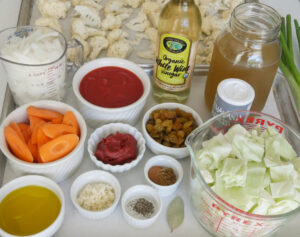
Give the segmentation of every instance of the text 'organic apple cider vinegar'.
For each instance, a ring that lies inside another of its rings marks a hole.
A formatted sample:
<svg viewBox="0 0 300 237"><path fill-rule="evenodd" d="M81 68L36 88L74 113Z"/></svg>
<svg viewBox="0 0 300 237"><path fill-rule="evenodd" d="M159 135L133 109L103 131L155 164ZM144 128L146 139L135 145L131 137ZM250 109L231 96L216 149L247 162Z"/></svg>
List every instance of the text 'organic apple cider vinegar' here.
<svg viewBox="0 0 300 237"><path fill-rule="evenodd" d="M192 75L194 67L197 47L201 29L201 17L199 9L193 0L170 0L164 7L160 15L158 30L158 36L156 60L154 65L153 84L153 97L159 102L185 102L189 95Z"/></svg>

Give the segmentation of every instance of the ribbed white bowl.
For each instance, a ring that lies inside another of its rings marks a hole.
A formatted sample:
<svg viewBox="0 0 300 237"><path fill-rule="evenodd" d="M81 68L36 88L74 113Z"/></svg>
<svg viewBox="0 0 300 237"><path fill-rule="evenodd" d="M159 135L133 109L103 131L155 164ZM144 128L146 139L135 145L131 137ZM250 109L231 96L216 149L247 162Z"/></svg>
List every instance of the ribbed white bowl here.
<svg viewBox="0 0 300 237"><path fill-rule="evenodd" d="M78 102L78 108L86 120L88 125L91 127L96 128L104 124L111 122L120 122L127 123L132 125L136 124L141 112L144 107L150 92L151 86L149 77L143 69L136 64L130 61L124 59L116 58L101 58L89 62L83 65L75 74L73 80L73 90ZM118 108L106 108L95 105L91 103L84 99L80 93L79 88L81 81L86 74L91 71L95 69L108 66L120 67L132 72L140 79L142 83L144 88L144 92L142 96L135 102L127 106L122 107Z"/></svg>
<svg viewBox="0 0 300 237"><path fill-rule="evenodd" d="M163 154L171 156L177 159L186 158L189 154L188 147L174 148L166 146L165 146L155 141L149 134L146 129L146 124L149 119L150 114L154 111L156 110L165 109L174 109L178 108L184 111L192 114L198 126L202 124L203 123L201 118L198 113L191 108L183 104L177 103L161 103L163 104L158 104L150 108L145 114L143 118L142 125L142 131L146 141L147 147L154 153L158 155L163 155Z"/></svg>
<svg viewBox="0 0 300 237"><path fill-rule="evenodd" d="M127 124L119 123L111 123L103 126L95 130L91 135L88 141L88 150L91 160L99 167L106 170L113 172L122 172L127 171L135 167L138 163L143 157L145 150L145 141L141 133L135 128ZM112 165L106 164L98 160L95 156L96 149L99 142L104 138L111 134L115 134L117 132L122 133L126 133L132 135L136 139L138 148L138 154L136 159L128 163L121 165Z"/></svg>
<svg viewBox="0 0 300 237"><path fill-rule="evenodd" d="M8 115L1 125L0 130L0 147L2 151L7 158L9 163L14 171L19 175L30 174L37 174L46 176L52 179L57 182L61 182L70 176L77 168L81 162L83 157L84 151L84 143L86 138L87 132L87 128L85 122L83 118L78 111L69 105L58 101L42 100L23 105L19 107ZM6 140L4 134L4 127L10 124L10 122L16 122L16 123L28 121L26 109L30 105L32 105L41 108L50 109L61 113L65 113L66 111L71 110L75 115L80 128L80 139L78 144L74 150L64 157L55 161L47 163L31 163L23 161L13 155L7 145Z"/></svg>

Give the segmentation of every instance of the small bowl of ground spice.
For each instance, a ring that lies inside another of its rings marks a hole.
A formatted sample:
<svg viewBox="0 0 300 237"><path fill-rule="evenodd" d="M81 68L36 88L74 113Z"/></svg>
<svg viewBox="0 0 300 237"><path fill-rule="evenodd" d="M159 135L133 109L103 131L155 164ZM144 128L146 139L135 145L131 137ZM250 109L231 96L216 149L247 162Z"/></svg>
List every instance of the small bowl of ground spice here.
<svg viewBox="0 0 300 237"><path fill-rule="evenodd" d="M147 161L144 167L144 171L145 177L149 184L151 184L154 188L158 190L159 194L162 196L168 196L174 193L177 189L183 177L183 169L180 163L176 159L166 155L159 155L153 157Z"/></svg>
<svg viewBox="0 0 300 237"><path fill-rule="evenodd" d="M158 193L155 189L150 186L146 185L135 185L130 188L123 194L121 203L122 207L123 215L128 224L136 228L145 228L151 226L157 219L161 211L162 207L162 202L160 197Z"/></svg>

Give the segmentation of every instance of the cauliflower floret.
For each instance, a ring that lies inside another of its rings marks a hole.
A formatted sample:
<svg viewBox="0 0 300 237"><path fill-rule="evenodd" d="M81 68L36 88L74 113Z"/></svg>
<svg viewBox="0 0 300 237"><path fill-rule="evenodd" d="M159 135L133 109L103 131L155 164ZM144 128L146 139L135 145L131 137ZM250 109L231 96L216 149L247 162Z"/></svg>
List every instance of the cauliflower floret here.
<svg viewBox="0 0 300 237"><path fill-rule="evenodd" d="M133 45L137 45L141 43L140 42L144 39L148 39L147 35L144 33L136 33L135 36L135 40L133 41L132 42Z"/></svg>
<svg viewBox="0 0 300 237"><path fill-rule="evenodd" d="M148 49L149 50L143 51L138 51L137 54L139 57L147 59L151 59L154 60L155 58L156 48L156 44L152 43L151 44Z"/></svg>
<svg viewBox="0 0 300 237"><path fill-rule="evenodd" d="M121 27L122 23L122 21L121 17L116 16L112 14L108 14L102 22L102 30L106 30L104 31L116 29Z"/></svg>
<svg viewBox="0 0 300 237"><path fill-rule="evenodd" d="M206 35L210 35L213 31L217 30L219 31L225 28L227 21L225 19L221 19L216 16L208 16L204 18L203 17L202 26L202 32L206 34Z"/></svg>
<svg viewBox="0 0 300 237"><path fill-rule="evenodd" d="M122 0L124 1L126 6L129 6L133 8L138 8L141 4L141 3L145 1L143 0Z"/></svg>
<svg viewBox="0 0 300 237"><path fill-rule="evenodd" d="M38 0L37 5L40 12L42 16L47 17L53 17L58 19L66 17L67 13L71 6L71 4L69 1L51 0Z"/></svg>
<svg viewBox="0 0 300 237"><path fill-rule="evenodd" d="M88 58L92 60L97 58L103 49L106 49L108 46L108 41L105 37L101 36L93 36L95 37L91 37L89 41L90 47L92 48L91 52Z"/></svg>
<svg viewBox="0 0 300 237"><path fill-rule="evenodd" d="M161 9L161 5L157 2L149 1L147 1L143 3L141 9L142 7L142 11L147 15L151 14L149 13L157 12L159 13Z"/></svg>
<svg viewBox="0 0 300 237"><path fill-rule="evenodd" d="M76 7L75 5L74 12L75 16L80 16L80 17L83 21L85 25L97 28L100 28L101 24L101 19L98 10L92 7L83 5L77 5Z"/></svg>
<svg viewBox="0 0 300 237"><path fill-rule="evenodd" d="M152 43L156 44L157 38L157 30L155 28L151 27L150 27L146 29L145 32L148 37L151 41Z"/></svg>
<svg viewBox="0 0 300 237"><path fill-rule="evenodd" d="M115 29L111 31L110 31L107 36L107 41L108 39L109 45L110 45L116 41L121 40L128 40L129 36L128 32L125 31L120 29Z"/></svg>
<svg viewBox="0 0 300 237"><path fill-rule="evenodd" d="M97 29L90 27L86 26L81 18L72 18L71 23L71 34L74 35L79 35L81 38L86 39L91 36L95 36L97 35L101 36L105 36L105 32L98 29Z"/></svg>
<svg viewBox="0 0 300 237"><path fill-rule="evenodd" d="M129 29L134 30L132 31L144 32L146 28L148 28L150 26L150 22L148 21L147 17L143 11L140 11L137 16L137 17L130 20L126 25Z"/></svg>
<svg viewBox="0 0 300 237"><path fill-rule="evenodd" d="M124 7L125 5L125 4L124 0L110 0L105 6L104 11L105 15L111 14L116 15L118 15L124 13L131 14L133 10L133 9L128 8Z"/></svg>
<svg viewBox="0 0 300 237"><path fill-rule="evenodd" d="M102 0L72 0L71 2L74 7L78 5L82 5L89 6L95 8L99 11L103 8L103 5L100 4Z"/></svg>
<svg viewBox="0 0 300 237"><path fill-rule="evenodd" d="M85 62L90 52L90 47L87 41L86 41L81 37L78 35L74 35L72 38L78 41L82 45L83 49L83 56ZM78 47L71 47L73 48L68 48L67 53L67 59L70 61L75 62L77 58L77 53Z"/></svg>
<svg viewBox="0 0 300 237"><path fill-rule="evenodd" d="M123 40L120 40L115 42L108 48L107 55L108 57L112 57L127 58L130 54L132 52L132 48L131 44L127 41Z"/></svg>
<svg viewBox="0 0 300 237"><path fill-rule="evenodd" d="M158 28L158 25L160 13L158 12L150 12L152 13L148 14L148 17L153 27Z"/></svg>
<svg viewBox="0 0 300 237"><path fill-rule="evenodd" d="M169 0L156 0L156 2L158 2L161 6L161 7L165 5Z"/></svg>
<svg viewBox="0 0 300 237"><path fill-rule="evenodd" d="M62 33L62 29L60 24L58 20L58 19L51 17L42 17L38 18L35 22L35 25L40 26L44 26L49 27L57 31Z"/></svg>
<svg viewBox="0 0 300 237"><path fill-rule="evenodd" d="M222 0L223 4L224 4L231 9L234 9L235 7L243 2L243 0Z"/></svg>

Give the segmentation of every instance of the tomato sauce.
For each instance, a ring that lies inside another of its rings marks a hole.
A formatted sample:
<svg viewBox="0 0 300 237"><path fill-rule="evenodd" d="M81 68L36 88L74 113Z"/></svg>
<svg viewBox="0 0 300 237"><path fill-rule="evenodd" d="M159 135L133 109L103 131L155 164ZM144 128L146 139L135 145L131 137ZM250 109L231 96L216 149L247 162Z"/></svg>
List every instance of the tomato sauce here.
<svg viewBox="0 0 300 237"><path fill-rule="evenodd" d="M80 84L79 90L81 94L86 100L95 105L107 108L116 108L126 106L131 104L137 101L142 95L144 91L143 85L140 79L133 73L123 68L117 67L113 67L109 66L95 69L84 76Z"/></svg>

